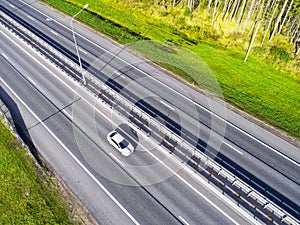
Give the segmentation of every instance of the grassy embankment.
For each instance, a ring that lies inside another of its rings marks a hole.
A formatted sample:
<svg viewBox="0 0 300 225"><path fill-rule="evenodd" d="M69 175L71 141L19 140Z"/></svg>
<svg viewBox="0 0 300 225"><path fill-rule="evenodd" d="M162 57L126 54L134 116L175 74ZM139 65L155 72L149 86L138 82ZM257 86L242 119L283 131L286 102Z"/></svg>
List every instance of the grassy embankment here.
<svg viewBox="0 0 300 225"><path fill-rule="evenodd" d="M299 139L300 135L300 88L299 79L277 69L274 66L264 63L262 59L251 55L246 63L242 62L246 52L237 49L233 50L215 45L211 39L206 42L179 29L170 23L170 18L166 18L164 12L158 13L149 7L148 12L142 2L134 9L125 1L94 0L89 2L88 12L84 11L77 18L99 31L109 36L119 42L123 44L131 43L142 40L154 40L167 41L181 45L189 49L204 61L209 67L219 83L226 101L259 118ZM43 0L43 1L64 12L73 15L87 2L85 0ZM178 73L186 79L190 81L194 79L198 83L203 83L203 79L197 75L190 74L193 78L189 77L186 73ZM189 62L191 59L180 56L182 62ZM178 18L178 20L183 20L183 16L187 16L184 11ZM156 60L158 55L152 54ZM206 32L202 30L198 31L203 34Z"/></svg>
<svg viewBox="0 0 300 225"><path fill-rule="evenodd" d="M68 217L68 207L66 201L61 197L57 188L42 173L40 169L36 165L33 159L24 149L20 143L20 141L13 136L7 127L4 126L4 120L2 116L0 119L0 224L74 224Z"/></svg>

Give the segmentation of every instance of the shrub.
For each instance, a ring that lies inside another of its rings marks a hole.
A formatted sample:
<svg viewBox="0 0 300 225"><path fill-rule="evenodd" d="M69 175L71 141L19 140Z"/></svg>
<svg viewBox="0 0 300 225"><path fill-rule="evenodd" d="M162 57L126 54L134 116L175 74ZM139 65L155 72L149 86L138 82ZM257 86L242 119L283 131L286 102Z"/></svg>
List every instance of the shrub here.
<svg viewBox="0 0 300 225"><path fill-rule="evenodd" d="M289 62L287 61L291 60L291 55L284 49L276 46L272 46L270 50L270 54L274 57L275 61L277 59L283 60L285 62Z"/></svg>

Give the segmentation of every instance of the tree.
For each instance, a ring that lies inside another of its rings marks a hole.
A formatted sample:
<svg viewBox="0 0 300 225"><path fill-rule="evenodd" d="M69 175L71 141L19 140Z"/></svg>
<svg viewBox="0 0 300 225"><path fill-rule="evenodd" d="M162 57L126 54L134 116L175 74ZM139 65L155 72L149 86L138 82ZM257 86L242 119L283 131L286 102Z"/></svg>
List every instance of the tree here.
<svg viewBox="0 0 300 225"><path fill-rule="evenodd" d="M256 27L256 28L250 40L249 45L247 50L246 55L244 59L244 62L246 62L252 47L257 34L260 27L261 21L258 21Z"/></svg>
<svg viewBox="0 0 300 225"><path fill-rule="evenodd" d="M290 43L295 43L295 42L297 35L297 34L299 30L299 26L300 22L299 23L299 18L295 19L298 21L296 22L294 27L293 28L291 32L291 39Z"/></svg>
<svg viewBox="0 0 300 225"><path fill-rule="evenodd" d="M300 53L300 40L298 40L297 42L296 40L295 49L295 56L297 57Z"/></svg>
<svg viewBox="0 0 300 225"><path fill-rule="evenodd" d="M173 1L172 7L174 8L176 6L176 2L178 1L174 0Z"/></svg>
<svg viewBox="0 0 300 225"><path fill-rule="evenodd" d="M235 18L238 12L241 2L241 0L236 0L234 5L233 8L230 18L230 20L231 22L233 18Z"/></svg>
<svg viewBox="0 0 300 225"><path fill-rule="evenodd" d="M261 44L263 44L268 32L270 28L274 17L276 12L277 12L278 5L276 4L276 0L273 0L273 3L270 10L274 9L273 10L272 14L268 22L267 28L265 29L264 36L263 36Z"/></svg>
<svg viewBox="0 0 300 225"><path fill-rule="evenodd" d="M225 13L227 9L229 0L225 0L222 12L222 18L221 16L222 20L223 20L225 16Z"/></svg>
<svg viewBox="0 0 300 225"><path fill-rule="evenodd" d="M188 0L188 5L190 12L190 14L192 14L194 7L194 0Z"/></svg>
<svg viewBox="0 0 300 225"><path fill-rule="evenodd" d="M271 5L271 9L272 9L274 5L276 0L268 0L267 4L265 5L263 14L262 15L262 19L264 19L267 12L268 12L269 9L270 3ZM272 4L271 4L271 2L272 1Z"/></svg>
<svg viewBox="0 0 300 225"><path fill-rule="evenodd" d="M250 29L249 34L249 36L252 32L255 26L255 25L259 19L261 15L263 8L262 6L263 6L265 1L266 0L259 0L258 4L257 2L257 7L259 7L258 13L257 13L254 21ZM263 5L261 6L259 5Z"/></svg>
<svg viewBox="0 0 300 225"><path fill-rule="evenodd" d="M242 33L243 35L246 28L248 22L252 14L252 12L254 8L255 4L255 0L252 0L250 8L248 11L247 17L246 17L243 28Z"/></svg>
<svg viewBox="0 0 300 225"><path fill-rule="evenodd" d="M238 23L237 21L238 25L236 31L237 34L239 32L239 28L242 21L242 19L246 6L247 0L243 0L243 5L242 5L240 14L238 19Z"/></svg>
<svg viewBox="0 0 300 225"><path fill-rule="evenodd" d="M212 22L212 26L214 26L215 20L216 20L217 8L219 4L219 1L217 0L215 0L214 11L213 10Z"/></svg>
<svg viewBox="0 0 300 225"><path fill-rule="evenodd" d="M210 13L210 8L213 0L209 0L207 7L207 12Z"/></svg>
<svg viewBox="0 0 300 225"><path fill-rule="evenodd" d="M277 31L278 26L280 21L281 21L282 17L283 14L287 5L288 1L289 0L284 0L284 4L278 16L273 29L269 39L269 42L271 42L274 36Z"/></svg>
<svg viewBox="0 0 300 225"><path fill-rule="evenodd" d="M290 4L285 14L285 16L278 31L278 34L282 32L281 31L283 27L288 16L289 12L291 9L294 2L294 0L291 0Z"/></svg>
<svg viewBox="0 0 300 225"><path fill-rule="evenodd" d="M294 27L297 26L297 18L294 18L291 23L288 31L287 36L289 37L292 32Z"/></svg>
<svg viewBox="0 0 300 225"><path fill-rule="evenodd" d="M226 8L226 10L223 20L226 20L228 14L232 4L232 0L229 0L229 2Z"/></svg>
<svg viewBox="0 0 300 225"><path fill-rule="evenodd" d="M290 39L290 43L295 45L295 54L299 55L300 43L300 0L204 0L154 0L153 3L164 5L168 4L172 7L182 7L180 8L188 7L190 14L192 14L195 9L202 10L202 11L207 10L207 14L212 14L211 24L213 27L218 20L225 21L227 20L232 21L236 21L237 26L235 32L239 33L242 25L242 29L241 33L244 34L246 29L251 25L248 35L252 35L251 36L245 57L246 62L256 38L260 32L263 35L261 43L262 45L269 34L269 41L270 43L276 34L283 34ZM135 4L133 0L131 4Z"/></svg>

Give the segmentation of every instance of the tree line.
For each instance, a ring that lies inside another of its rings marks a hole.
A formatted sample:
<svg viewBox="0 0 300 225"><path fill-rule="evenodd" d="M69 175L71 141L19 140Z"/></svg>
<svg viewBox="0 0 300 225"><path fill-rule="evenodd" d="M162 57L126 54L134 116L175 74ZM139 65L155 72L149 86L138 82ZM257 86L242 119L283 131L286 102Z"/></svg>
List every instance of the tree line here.
<svg viewBox="0 0 300 225"><path fill-rule="evenodd" d="M280 34L288 38L289 38L291 44L295 45L295 56L297 57L300 53L300 0L155 0L154 4L162 5L166 7L182 7L180 8L188 7L190 14L193 14L194 10L206 10L211 16L211 23L213 27L218 20L224 22L228 21L237 23L235 33L245 34L246 31L250 37L249 46L245 58L245 62L247 58L259 31L263 34L260 41L262 46L266 41L271 42L275 36Z"/></svg>

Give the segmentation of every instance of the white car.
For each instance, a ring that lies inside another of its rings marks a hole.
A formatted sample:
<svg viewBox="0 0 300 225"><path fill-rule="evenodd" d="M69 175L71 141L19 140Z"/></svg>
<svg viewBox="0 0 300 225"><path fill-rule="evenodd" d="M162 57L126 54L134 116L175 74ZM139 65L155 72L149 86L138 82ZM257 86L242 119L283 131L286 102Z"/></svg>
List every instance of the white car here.
<svg viewBox="0 0 300 225"><path fill-rule="evenodd" d="M128 156L134 152L134 148L132 144L131 144L120 134L116 131L112 131L107 135L107 139L110 144L114 147L124 156Z"/></svg>

